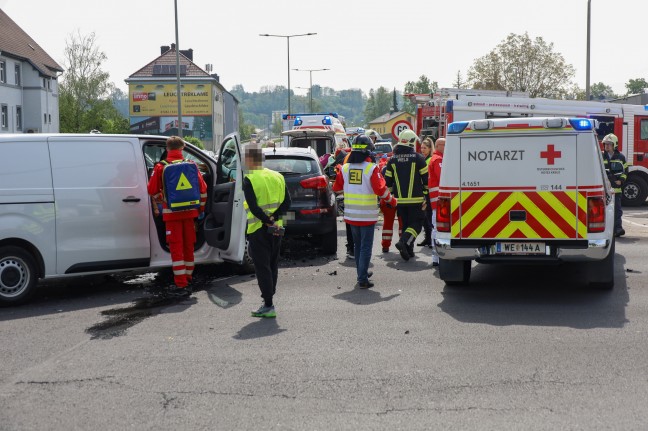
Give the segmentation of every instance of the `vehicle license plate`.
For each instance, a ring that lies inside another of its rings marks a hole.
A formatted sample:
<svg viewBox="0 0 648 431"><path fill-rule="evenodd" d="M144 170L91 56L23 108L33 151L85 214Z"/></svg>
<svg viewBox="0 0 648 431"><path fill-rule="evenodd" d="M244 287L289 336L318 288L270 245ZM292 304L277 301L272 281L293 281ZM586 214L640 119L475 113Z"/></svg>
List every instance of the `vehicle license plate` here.
<svg viewBox="0 0 648 431"><path fill-rule="evenodd" d="M544 242L497 242L494 250L496 254L505 254L528 255L538 255L545 254L546 250Z"/></svg>

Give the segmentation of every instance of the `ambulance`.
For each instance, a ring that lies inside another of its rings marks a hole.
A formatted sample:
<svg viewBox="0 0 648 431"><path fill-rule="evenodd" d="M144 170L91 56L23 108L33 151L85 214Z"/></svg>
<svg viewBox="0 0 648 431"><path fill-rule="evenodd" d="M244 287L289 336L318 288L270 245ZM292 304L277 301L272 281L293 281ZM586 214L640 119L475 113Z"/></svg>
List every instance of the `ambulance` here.
<svg viewBox="0 0 648 431"><path fill-rule="evenodd" d="M469 283L472 261L480 263L507 263L518 262L544 264L575 262L584 267L590 286L610 290L614 284L614 195L604 171L602 157L595 131L595 120L582 118L550 117L527 118L471 120L451 123L448 127L436 214L437 233L434 245L440 258L439 275L448 285Z"/></svg>
<svg viewBox="0 0 648 431"><path fill-rule="evenodd" d="M283 115L284 124L287 121L292 121L292 128L281 133L285 140L285 145L290 147L313 148L319 157L325 154L333 154L337 146L348 146L348 140L345 129L338 113L311 113L307 114L299 114Z"/></svg>

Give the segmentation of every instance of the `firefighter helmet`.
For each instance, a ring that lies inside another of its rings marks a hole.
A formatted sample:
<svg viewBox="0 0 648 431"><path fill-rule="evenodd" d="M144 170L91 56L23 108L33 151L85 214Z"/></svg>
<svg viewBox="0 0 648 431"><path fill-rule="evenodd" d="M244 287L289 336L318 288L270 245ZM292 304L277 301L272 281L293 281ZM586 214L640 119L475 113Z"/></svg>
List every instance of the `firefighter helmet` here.
<svg viewBox="0 0 648 431"><path fill-rule="evenodd" d="M614 149L616 150L618 147L618 139L616 135L612 133L611 133L607 135L602 139L603 144L609 143L613 144Z"/></svg>
<svg viewBox="0 0 648 431"><path fill-rule="evenodd" d="M409 129L404 129L406 130L401 131L398 137L398 143L395 145L401 145L410 147L415 149L415 144L419 139L415 132Z"/></svg>
<svg viewBox="0 0 648 431"><path fill-rule="evenodd" d="M369 153L374 150L373 142L370 138L365 135L359 135L354 141L352 147L352 151L366 152Z"/></svg>

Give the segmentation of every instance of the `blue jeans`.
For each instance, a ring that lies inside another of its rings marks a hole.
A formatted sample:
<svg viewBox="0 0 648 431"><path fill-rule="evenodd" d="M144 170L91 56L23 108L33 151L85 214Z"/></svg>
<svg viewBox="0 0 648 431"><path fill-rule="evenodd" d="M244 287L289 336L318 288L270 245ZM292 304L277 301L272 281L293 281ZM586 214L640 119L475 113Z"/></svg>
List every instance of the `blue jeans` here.
<svg viewBox="0 0 648 431"><path fill-rule="evenodd" d="M364 283L368 282L368 275L367 275L372 253L373 242L375 229L375 224L364 226L351 225L351 229L354 243L354 252L357 271L357 281L360 283Z"/></svg>

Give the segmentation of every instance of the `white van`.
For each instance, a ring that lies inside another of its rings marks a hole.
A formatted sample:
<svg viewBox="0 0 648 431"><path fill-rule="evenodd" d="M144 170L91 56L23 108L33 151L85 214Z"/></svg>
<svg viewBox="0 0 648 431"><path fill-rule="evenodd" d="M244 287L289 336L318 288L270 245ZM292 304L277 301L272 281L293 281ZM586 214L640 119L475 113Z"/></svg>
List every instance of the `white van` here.
<svg viewBox="0 0 648 431"><path fill-rule="evenodd" d="M155 163L162 159L167 136L149 136L89 134L6 134L0 136L0 225L0 304L24 302L33 293L37 280L102 273L170 267L171 261L161 217L155 217L147 189L148 179ZM241 155L238 137L233 134L226 137L221 148L229 151L215 160L189 144L185 148L185 157L196 162L208 185L208 199L205 219L199 223L195 253L195 263L200 264L228 261L242 263L244 258L246 221L243 204L241 169L234 170L233 182L229 166L240 164Z"/></svg>
<svg viewBox="0 0 648 431"><path fill-rule="evenodd" d="M436 221L438 232L434 244L440 257L439 276L448 284L464 284L469 281L472 260L482 263L520 262L545 264L565 262L583 262L590 285L608 290L614 286L614 201L613 192L604 171L602 157L594 129L594 120L579 118L537 118L533 117L501 120L478 120L452 123L448 128L440 182Z"/></svg>

